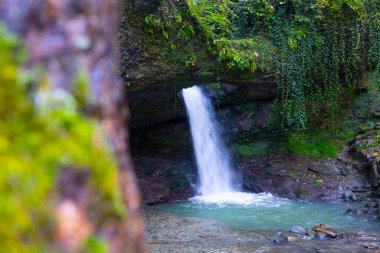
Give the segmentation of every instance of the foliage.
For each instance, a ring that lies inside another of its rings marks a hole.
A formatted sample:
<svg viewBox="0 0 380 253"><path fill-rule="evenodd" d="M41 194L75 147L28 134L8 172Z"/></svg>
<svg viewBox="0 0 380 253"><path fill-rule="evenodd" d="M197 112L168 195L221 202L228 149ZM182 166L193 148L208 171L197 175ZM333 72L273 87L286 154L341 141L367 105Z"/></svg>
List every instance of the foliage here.
<svg viewBox="0 0 380 253"><path fill-rule="evenodd" d="M337 154L341 147L332 136L330 136L326 133L321 132L313 133L300 133L298 132L291 135L285 143L284 146L286 150L292 153L304 156L309 157L323 158L336 157Z"/></svg>
<svg viewBox="0 0 380 253"><path fill-rule="evenodd" d="M233 38L233 28L232 20L236 17L233 12L234 3L229 0L185 0L185 7L172 0L165 0L162 5L158 13L149 15L144 19L148 25L148 32L152 34L157 33L161 33L166 40L172 50L180 49L186 47L191 39L200 40L205 40L208 50L217 60L218 71L226 69L240 69L249 70L252 74L257 67L264 68L271 64L271 60L273 47L264 38L259 36L254 38L240 39ZM185 63L194 67L198 57L193 53Z"/></svg>
<svg viewBox="0 0 380 253"><path fill-rule="evenodd" d="M309 195L309 191L305 189L301 188L299 190L298 188L297 194L300 196L305 196Z"/></svg>
<svg viewBox="0 0 380 253"><path fill-rule="evenodd" d="M77 101L69 94L61 90L50 91L46 78L37 79L38 87L32 87L30 82L21 82L25 74L19 70L21 50L17 39L8 33L3 26L0 26L0 81L1 85L0 98L0 161L2 168L0 178L0 241L2 252L52 252L47 243L53 241L52 236L54 201L56 195L54 188L58 173L65 167L80 168L87 168L91 173L91 186L99 196L102 201L109 202L112 207L112 214L116 216L123 214L124 210L120 193L117 185L117 173L115 161L103 138L101 133L94 122L85 118L78 112ZM84 89L83 78L78 78L82 83L78 95L82 93ZM101 247L90 243L91 247ZM35 76L33 72L26 76ZM38 91L32 94L33 89ZM79 103L84 103L82 98Z"/></svg>
<svg viewBox="0 0 380 253"><path fill-rule="evenodd" d="M187 5L191 15L197 23L199 28L204 36L210 51L216 55L219 63L224 64L231 69L249 69L252 73L255 71L259 54L255 49L258 43L252 39L247 39L231 40L233 29L232 20L236 17L232 10L234 3L229 0L203 0L199 1L191 0L186 0Z"/></svg>
<svg viewBox="0 0 380 253"><path fill-rule="evenodd" d="M247 144L236 144L234 147L234 151L239 155L245 157L249 157L253 156L267 153L268 149L268 145L267 144L262 142L257 142L259 143Z"/></svg>
<svg viewBox="0 0 380 253"><path fill-rule="evenodd" d="M175 178L171 179L170 179L167 184L170 189L176 191L177 191L184 188L185 186L186 188L189 184L188 180L185 178Z"/></svg>
<svg viewBox="0 0 380 253"><path fill-rule="evenodd" d="M176 47L186 47L186 41L192 39L205 41L209 51L216 58L218 71L233 70L249 70L253 73L256 68L276 73L277 77L284 118L284 127L290 127L300 130L306 130L309 117L319 115L322 110L329 111L333 117L337 114L342 101L351 95L361 76L365 73L376 69L380 73L380 0L314 0L310 1L284 0L185 0L179 3L173 0L165 0L161 12L147 17L147 23L152 25L157 30L162 30L165 38ZM193 66L197 60L195 54L189 62ZM152 34L156 31L151 29Z"/></svg>
<svg viewBox="0 0 380 253"><path fill-rule="evenodd" d="M333 115L337 113L341 101L345 94L343 90L353 90L359 78L366 72L377 67L380 53L379 44L380 29L379 24L379 1L342 0L300 1L271 1L267 0L259 1L246 0L238 2L236 12L240 18L236 21L236 25L244 32L251 34L266 33L279 50L277 65L277 73L281 99L283 105L286 126L292 126L298 129L305 129L310 115L318 115L321 109L327 109Z"/></svg>
<svg viewBox="0 0 380 253"><path fill-rule="evenodd" d="M181 144L179 140L173 137L172 137L165 135L161 135L161 133L151 133L149 134L148 135L148 140L152 141L153 143L168 147L175 148L179 147Z"/></svg>

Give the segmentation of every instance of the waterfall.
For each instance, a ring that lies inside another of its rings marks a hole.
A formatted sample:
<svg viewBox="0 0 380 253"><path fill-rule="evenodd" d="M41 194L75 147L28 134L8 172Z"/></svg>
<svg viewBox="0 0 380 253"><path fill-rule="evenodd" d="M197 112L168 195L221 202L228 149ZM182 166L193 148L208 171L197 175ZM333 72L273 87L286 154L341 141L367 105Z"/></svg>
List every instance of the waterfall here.
<svg viewBox="0 0 380 253"><path fill-rule="evenodd" d="M237 178L232 167L230 155L221 137L221 130L216 120L215 113L209 98L203 94L202 89L194 85L193 87L181 90L184 99L191 130L194 151L198 168L199 184L198 190L201 195L189 199L192 201L205 203L230 204L260 204L272 199L272 195L268 193L253 194L251 193L240 192L240 183L237 183Z"/></svg>
<svg viewBox="0 0 380 253"><path fill-rule="evenodd" d="M215 113L209 98L203 93L201 88L194 86L193 87L181 90L185 103L188 117L190 125L193 144L198 170L199 180L199 191L202 196L230 193L236 192L239 186L234 183L236 177L231 165L231 160L230 155L226 147L221 138L221 131L215 117Z"/></svg>

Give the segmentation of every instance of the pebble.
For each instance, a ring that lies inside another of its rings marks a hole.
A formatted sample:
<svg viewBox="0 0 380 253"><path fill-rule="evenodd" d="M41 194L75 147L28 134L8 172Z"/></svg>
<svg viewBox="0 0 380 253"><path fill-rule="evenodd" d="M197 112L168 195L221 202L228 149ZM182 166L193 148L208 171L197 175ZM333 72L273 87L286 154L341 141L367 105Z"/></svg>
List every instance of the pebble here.
<svg viewBox="0 0 380 253"><path fill-rule="evenodd" d="M297 239L297 237L293 236L286 236L286 240L290 242L292 241L296 241Z"/></svg>

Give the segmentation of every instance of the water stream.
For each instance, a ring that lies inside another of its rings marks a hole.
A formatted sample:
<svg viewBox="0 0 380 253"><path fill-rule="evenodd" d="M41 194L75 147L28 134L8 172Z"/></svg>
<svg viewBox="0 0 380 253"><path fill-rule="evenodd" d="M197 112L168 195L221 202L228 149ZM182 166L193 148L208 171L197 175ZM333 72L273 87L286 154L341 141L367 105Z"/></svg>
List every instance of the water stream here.
<svg viewBox="0 0 380 253"><path fill-rule="evenodd" d="M240 185L234 184L234 178L236 178L232 169L230 155L221 138L220 133L220 128L215 118L215 113L208 97L203 94L202 89L194 85L193 87L185 89L182 92L186 107L191 130L191 132L198 170L199 180L200 181L199 190L200 194L204 196L209 196L215 194L223 194L236 192Z"/></svg>
<svg viewBox="0 0 380 253"><path fill-rule="evenodd" d="M347 231L363 230L380 231L379 226L363 219L359 219L346 215L347 206L342 203L310 203L295 201L274 197L270 194L265 193L259 194L240 192L240 183L236 180L236 176L232 166L229 152L222 140L220 128L215 117L215 113L209 98L205 95L200 87L194 86L182 91L188 115L197 167L198 167L199 185L198 190L200 195L192 198L187 202L162 205L158 208L170 213L183 216L198 217L221 221L232 227L249 230L262 229L288 229L295 223L309 228L320 223L329 224L335 228Z"/></svg>
<svg viewBox="0 0 380 253"><path fill-rule="evenodd" d="M198 168L199 184L198 191L200 195L193 198L193 200L208 203L224 203L245 204L254 203L263 196L267 198L273 196L269 194L265 194L260 196L256 194L241 192L241 182L238 180L231 163L230 154L221 137L221 129L216 119L214 110L210 100L203 92L201 88L197 86L185 89L182 92L186 107L191 130L194 151Z"/></svg>
<svg viewBox="0 0 380 253"><path fill-rule="evenodd" d="M354 217L346 214L347 207L349 208L348 204L342 203L314 202L313 203L307 202L295 201L258 194L255 201L248 204L235 204L231 203L225 204L209 203L192 199L186 202L159 205L159 209L168 213L175 215L187 217L202 218L219 221L233 228L244 230L283 230L287 231L294 225L300 225L310 229L314 226L320 224L327 224L341 232L346 232L365 231L374 233L380 236L380 224L361 217Z"/></svg>

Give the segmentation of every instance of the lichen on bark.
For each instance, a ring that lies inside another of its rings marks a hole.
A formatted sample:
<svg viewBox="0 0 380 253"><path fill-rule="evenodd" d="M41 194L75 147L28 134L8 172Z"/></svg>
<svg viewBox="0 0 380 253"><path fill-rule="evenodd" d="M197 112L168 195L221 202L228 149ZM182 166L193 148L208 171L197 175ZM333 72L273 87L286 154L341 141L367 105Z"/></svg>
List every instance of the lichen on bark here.
<svg viewBox="0 0 380 253"><path fill-rule="evenodd" d="M102 252L146 252L142 222L139 212L139 198L128 146L128 133L126 126L128 111L123 94L123 88L118 75L118 46L116 38L118 31L118 1L52 1L6 0L0 3L0 18L7 29L1 29L0 44L2 69L1 108L0 160L4 170L0 179L0 196L2 204L0 208L2 250L9 252L95 251ZM26 56L23 63L15 60L21 47L25 48Z"/></svg>

